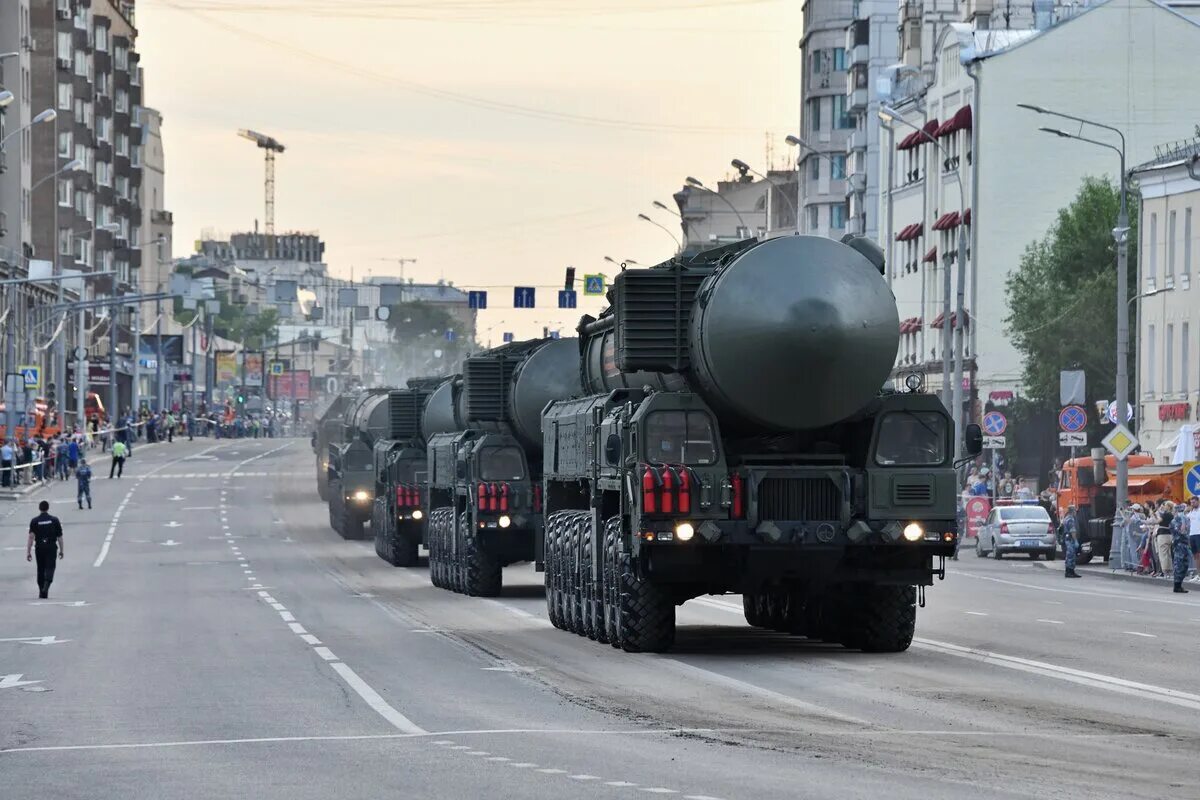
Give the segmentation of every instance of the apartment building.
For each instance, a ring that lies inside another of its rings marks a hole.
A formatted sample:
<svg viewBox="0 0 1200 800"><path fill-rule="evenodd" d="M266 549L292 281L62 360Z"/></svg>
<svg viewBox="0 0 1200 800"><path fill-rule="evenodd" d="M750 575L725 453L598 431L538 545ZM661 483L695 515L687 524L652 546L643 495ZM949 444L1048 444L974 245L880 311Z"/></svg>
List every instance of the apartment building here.
<svg viewBox="0 0 1200 800"><path fill-rule="evenodd" d="M802 233L840 238L849 228L849 210L846 187L848 141L854 129L854 120L849 111L850 98L847 94L849 67L846 30L854 18L854 0L807 0L803 7L804 30L800 45L802 55L801 138L805 143L798 155Z"/></svg>

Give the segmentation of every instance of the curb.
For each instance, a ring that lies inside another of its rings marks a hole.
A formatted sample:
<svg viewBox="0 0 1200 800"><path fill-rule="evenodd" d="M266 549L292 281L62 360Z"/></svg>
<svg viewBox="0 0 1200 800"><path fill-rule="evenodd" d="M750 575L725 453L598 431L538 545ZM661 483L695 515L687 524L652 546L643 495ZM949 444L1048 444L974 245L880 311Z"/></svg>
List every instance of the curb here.
<svg viewBox="0 0 1200 800"><path fill-rule="evenodd" d="M1099 577L1112 580L1142 584L1154 584L1170 586L1174 585L1173 579L1165 577L1161 578L1156 577L1132 575L1122 572L1115 572L1106 567L1090 567L1078 564L1077 571L1082 575ZM1032 564L1037 567L1048 570L1052 569L1048 564L1039 561Z"/></svg>
<svg viewBox="0 0 1200 800"><path fill-rule="evenodd" d="M15 490L10 488L6 489L0 489L0 502L7 501L19 501L24 499L29 495L34 494L45 486L45 482L40 482L35 484L23 484L21 488Z"/></svg>

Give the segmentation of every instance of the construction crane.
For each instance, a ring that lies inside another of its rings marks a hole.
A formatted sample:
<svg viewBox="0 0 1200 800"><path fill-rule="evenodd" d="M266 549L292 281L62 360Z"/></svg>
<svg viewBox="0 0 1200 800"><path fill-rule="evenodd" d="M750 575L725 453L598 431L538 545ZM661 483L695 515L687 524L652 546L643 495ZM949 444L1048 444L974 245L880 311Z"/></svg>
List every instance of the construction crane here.
<svg viewBox="0 0 1200 800"><path fill-rule="evenodd" d="M264 223L267 245L267 250L266 254L268 258L274 257L274 250L275 184L275 153L284 153L285 147L280 142L272 137L247 129L240 129L237 135L253 142L260 148L265 151L265 180L264 184L265 204L265 216Z"/></svg>
<svg viewBox="0 0 1200 800"><path fill-rule="evenodd" d="M417 263L417 259L413 258L377 258L376 261L386 261L400 264L400 276L402 283L404 280L404 271L405 265L410 263L414 264Z"/></svg>

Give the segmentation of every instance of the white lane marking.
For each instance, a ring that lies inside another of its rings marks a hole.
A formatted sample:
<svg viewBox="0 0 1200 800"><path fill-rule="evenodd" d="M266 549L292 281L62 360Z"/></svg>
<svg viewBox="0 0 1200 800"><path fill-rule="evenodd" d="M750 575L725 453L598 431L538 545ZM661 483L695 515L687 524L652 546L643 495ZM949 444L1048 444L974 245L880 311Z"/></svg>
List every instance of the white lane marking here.
<svg viewBox="0 0 1200 800"><path fill-rule="evenodd" d="M1063 621L1048 619L1039 619L1041 618L1035 620L1036 622L1050 624L1054 624L1058 625L1065 624Z"/></svg>
<svg viewBox="0 0 1200 800"><path fill-rule="evenodd" d="M263 598L269 598L270 596L268 592L266 591L258 591L258 595Z"/></svg>
<svg viewBox="0 0 1200 800"><path fill-rule="evenodd" d="M1074 595L1111 598L1126 601L1135 601L1180 606L1187 606L1195 609L1199 604L1195 601L1186 601L1155 597L1130 594L1067 589L1036 585L959 571L950 571L950 574L972 579L988 581L1011 586L1047 592Z"/></svg>
<svg viewBox="0 0 1200 800"><path fill-rule="evenodd" d="M968 615L978 616L985 617L989 615L983 612L965 611L964 613Z"/></svg>
<svg viewBox="0 0 1200 800"><path fill-rule="evenodd" d="M22 681L23 674L10 674L8 675L0 675L0 689L13 688L43 683L42 680Z"/></svg>
<svg viewBox="0 0 1200 800"><path fill-rule="evenodd" d="M455 743L451 740L438 740L431 743L437 746L445 746L452 745Z"/></svg>
<svg viewBox="0 0 1200 800"><path fill-rule="evenodd" d="M607 781L604 785L611 786L621 788L626 788L637 787L638 784L626 781Z"/></svg>
<svg viewBox="0 0 1200 800"><path fill-rule="evenodd" d="M517 768L525 769L537 767L537 764L532 762L515 762L509 764L510 767Z"/></svg>
<svg viewBox="0 0 1200 800"><path fill-rule="evenodd" d="M288 625L292 632L298 635L307 635L307 631L300 623L294 622L288 623Z"/></svg>
<svg viewBox="0 0 1200 800"><path fill-rule="evenodd" d="M285 622L294 622L296 617L290 612L285 610L278 612L280 616Z"/></svg>
<svg viewBox="0 0 1200 800"><path fill-rule="evenodd" d="M642 788L638 790L646 793L661 794L678 794L677 790L661 787L651 787L647 788Z"/></svg>
<svg viewBox="0 0 1200 800"><path fill-rule="evenodd" d="M1129 614L1133 614L1134 612L1126 610L1121 609L1117 609L1115 613Z"/></svg>
<svg viewBox="0 0 1200 800"><path fill-rule="evenodd" d="M600 780L600 776L597 776L585 774L579 774L575 775L570 775L569 778L573 780L584 782L589 781Z"/></svg>
<svg viewBox="0 0 1200 800"><path fill-rule="evenodd" d="M277 602L271 602L270 604L273 609L277 611L287 611L286 607L281 604Z"/></svg>
<svg viewBox="0 0 1200 800"><path fill-rule="evenodd" d="M508 762L512 760L508 758L500 756L491 756L486 759L487 761L492 762Z"/></svg>
<svg viewBox="0 0 1200 800"><path fill-rule="evenodd" d="M487 756L491 753L487 751L474 750L470 750L465 754L475 756Z"/></svg>
<svg viewBox="0 0 1200 800"><path fill-rule="evenodd" d="M104 562L109 552L111 544L111 539L106 539L103 543L99 553L93 564L94 567L100 567Z"/></svg>
<svg viewBox="0 0 1200 800"><path fill-rule="evenodd" d="M856 725L869 726L869 721L848 715L811 703L735 678L699 667L676 659L664 658L656 663L668 664L679 670L709 682L723 685L748 694L755 695L772 703L786 705L800 710L806 713Z"/></svg>
<svg viewBox="0 0 1200 800"><path fill-rule="evenodd" d="M683 800L721 800L721 798L703 795L685 795Z"/></svg>
<svg viewBox="0 0 1200 800"><path fill-rule="evenodd" d="M948 655L982 662L992 665L1106 690L1117 693L1145 698L1193 710L1200 710L1200 695L1123 679L1117 677L1059 666L1054 664L971 648L950 643L916 637L912 646Z"/></svg>
<svg viewBox="0 0 1200 800"><path fill-rule="evenodd" d="M17 643L41 645L47 645L70 642L72 640L58 639L53 635L48 636L38 636L28 637L8 638L0 639L0 643Z"/></svg>
<svg viewBox="0 0 1200 800"><path fill-rule="evenodd" d="M318 654L322 658L327 661L337 661L338 659L336 655L327 647L314 647L314 652Z"/></svg>
<svg viewBox="0 0 1200 800"><path fill-rule="evenodd" d="M305 633L304 634L300 634L300 638L306 643L312 645L320 645L321 641L315 636L311 634Z"/></svg>
<svg viewBox="0 0 1200 800"><path fill-rule="evenodd" d="M377 713L396 728L404 732L421 734L428 733L414 723L390 705L372 688L364 681L347 664L339 662L330 665L355 692Z"/></svg>
<svg viewBox="0 0 1200 800"><path fill-rule="evenodd" d="M1156 635L1133 631L1123 631L1123 633L1130 635L1147 638L1157 638Z"/></svg>
<svg viewBox="0 0 1200 800"><path fill-rule="evenodd" d="M472 749L471 746L465 745L456 745L449 748L451 750L457 750L459 751Z"/></svg>
<svg viewBox="0 0 1200 800"><path fill-rule="evenodd" d="M565 774L568 772L565 770L554 768L541 768L536 770L538 772L544 774Z"/></svg>

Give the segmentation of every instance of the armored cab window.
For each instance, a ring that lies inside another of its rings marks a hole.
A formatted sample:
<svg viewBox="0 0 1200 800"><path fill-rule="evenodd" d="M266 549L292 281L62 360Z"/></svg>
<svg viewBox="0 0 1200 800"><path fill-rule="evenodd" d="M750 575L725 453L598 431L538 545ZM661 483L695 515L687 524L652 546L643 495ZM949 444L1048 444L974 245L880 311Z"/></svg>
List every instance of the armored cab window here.
<svg viewBox="0 0 1200 800"><path fill-rule="evenodd" d="M502 447L488 447L483 449L479 458L481 479L487 481L503 481L522 480L525 476L524 459L521 451L518 447L506 446Z"/></svg>
<svg viewBox="0 0 1200 800"><path fill-rule="evenodd" d="M373 455L370 451L365 452L357 450L350 450L345 455L343 459L343 468L349 470L365 470L373 468Z"/></svg>
<svg viewBox="0 0 1200 800"><path fill-rule="evenodd" d="M706 413L698 411L658 411L648 415L645 425L646 456L649 461L659 463L704 465L713 464L717 457L715 435L711 421Z"/></svg>
<svg viewBox="0 0 1200 800"><path fill-rule="evenodd" d="M948 429L946 417L936 412L904 412L886 413L880 425L876 451L876 462L881 465L896 466L939 465L946 460Z"/></svg>

